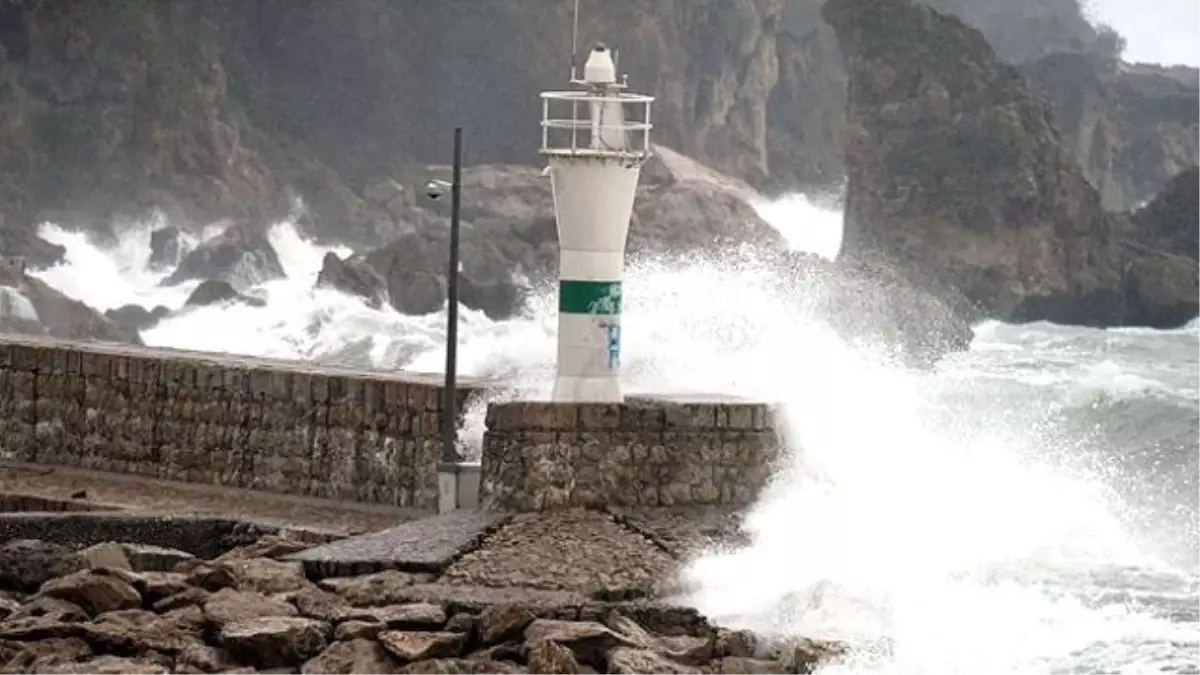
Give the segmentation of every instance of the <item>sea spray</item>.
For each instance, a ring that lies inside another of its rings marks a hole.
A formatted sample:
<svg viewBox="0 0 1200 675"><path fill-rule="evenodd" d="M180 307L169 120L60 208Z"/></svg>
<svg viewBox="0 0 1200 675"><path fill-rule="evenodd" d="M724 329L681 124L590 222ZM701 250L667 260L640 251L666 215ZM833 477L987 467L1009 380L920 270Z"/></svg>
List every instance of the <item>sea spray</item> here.
<svg viewBox="0 0 1200 675"><path fill-rule="evenodd" d="M896 368L867 345L847 345L807 312L808 289L780 276L750 250L690 258L631 261L627 277L624 383L627 392L733 393L777 403L790 458L746 520L752 543L743 549L709 552L687 569L697 606L723 621L769 633L831 635L863 647L829 672L977 673L1142 672L1194 668L1197 646L1196 591L1196 490L1185 481L1197 471L1197 342L1195 324L1183 331L1099 330L1047 325L981 324L970 353L952 355L927 374ZM353 297L312 286L326 248L312 244L285 222L270 233L288 275L253 291L267 300L264 308L233 304L183 310L142 334L148 344L423 371L441 369L445 313L411 316L369 308ZM132 303L180 308L188 288L163 288L145 265L150 224L124 229L113 244L46 226L42 233L68 249L64 265L38 273L45 281L101 309ZM554 294L542 288L521 317L498 323L469 310L462 315L462 373L500 381L494 397L545 396L553 379ZM814 212L810 201L792 200L795 210L777 209L800 248ZM476 447L483 430L483 406L470 408L463 442ZM838 213L817 211L824 223L840 223Z"/></svg>

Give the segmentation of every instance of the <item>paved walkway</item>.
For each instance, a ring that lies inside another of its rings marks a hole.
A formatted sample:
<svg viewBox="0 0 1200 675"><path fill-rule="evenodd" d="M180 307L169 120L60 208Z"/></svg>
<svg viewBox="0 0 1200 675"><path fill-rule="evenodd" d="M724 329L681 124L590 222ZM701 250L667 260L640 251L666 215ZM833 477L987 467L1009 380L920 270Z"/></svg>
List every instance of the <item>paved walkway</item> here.
<svg viewBox="0 0 1200 675"><path fill-rule="evenodd" d="M297 497L213 486L172 482L141 477L62 467L53 467L0 460L0 493L29 495L46 499L86 502L97 507L115 507L127 510L179 514L196 514L243 518L337 534L355 534L393 527L401 523L430 515L427 511L376 505ZM73 499L72 494L86 490L86 499Z"/></svg>

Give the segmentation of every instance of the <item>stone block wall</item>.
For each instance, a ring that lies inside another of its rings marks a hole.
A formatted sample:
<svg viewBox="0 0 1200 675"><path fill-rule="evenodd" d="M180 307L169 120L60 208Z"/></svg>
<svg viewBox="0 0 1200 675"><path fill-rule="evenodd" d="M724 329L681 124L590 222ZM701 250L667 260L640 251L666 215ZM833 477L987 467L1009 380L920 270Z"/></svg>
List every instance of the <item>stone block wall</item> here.
<svg viewBox="0 0 1200 675"><path fill-rule="evenodd" d="M569 507L710 505L745 506L753 502L771 475L779 451L770 406L761 403L737 402L706 403L644 400L618 404L577 404L523 401L489 404L482 456L481 504L490 509L529 511Z"/></svg>
<svg viewBox="0 0 1200 675"><path fill-rule="evenodd" d="M311 367L306 364L175 351L0 336L0 458L148 476L164 479L421 508L436 508L442 412L440 379ZM460 411L472 390L459 390Z"/></svg>

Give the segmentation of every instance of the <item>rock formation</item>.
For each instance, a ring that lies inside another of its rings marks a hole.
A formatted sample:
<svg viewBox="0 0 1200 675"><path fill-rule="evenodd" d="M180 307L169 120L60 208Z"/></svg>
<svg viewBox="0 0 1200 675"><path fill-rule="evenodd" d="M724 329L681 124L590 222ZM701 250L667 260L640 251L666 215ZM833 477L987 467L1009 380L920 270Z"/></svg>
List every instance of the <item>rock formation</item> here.
<svg viewBox="0 0 1200 675"><path fill-rule="evenodd" d="M849 65L848 187L843 255L850 259L882 260L962 297L987 315L1010 319L1109 324L1119 320L1120 250L1116 220L1103 210L1099 197L1061 145L1047 104L1034 94L1018 70L999 61L981 33L958 20L907 0L829 0L822 13L835 29Z"/></svg>
<svg viewBox="0 0 1200 675"><path fill-rule="evenodd" d="M693 610L650 601L611 602L525 588L521 593L430 583L429 574L390 571L309 581L300 563L279 559L307 547L301 542L269 534L258 541L205 561L181 551L134 544L102 543L77 551L39 541L13 541L0 546L0 613L0 663L6 672L108 673L251 672L279 670L307 673L502 673L541 672L679 673L700 672L808 673L845 648L840 644L805 639L767 644L748 632L717 628Z"/></svg>
<svg viewBox="0 0 1200 675"><path fill-rule="evenodd" d="M8 261L0 259L0 331L33 334L41 334L66 339L87 339L110 342L141 344L137 330L110 320L85 304L64 295L41 280L28 276L24 270Z"/></svg>
<svg viewBox="0 0 1200 675"><path fill-rule="evenodd" d="M1129 232L1125 238L1125 267L1124 309L1126 323L1164 328L1178 327L1200 314L1200 269L1196 260L1200 254L1200 171L1194 166L1177 175L1153 201L1131 214Z"/></svg>
<svg viewBox="0 0 1200 675"><path fill-rule="evenodd" d="M507 318L521 310L528 282L543 279L558 268L558 248L550 180L532 167L505 165L483 165L466 168L463 175L460 299L468 307L482 311L492 318ZM754 242L773 249L782 246L780 235L760 218L747 201L759 195L748 186L660 145L641 182L631 224L629 249L632 255L713 250L732 243ZM448 226L448 207L429 203L429 209L437 209L428 219L438 225L399 235L389 243L358 258L384 278L391 305L404 313L424 313L440 309L445 303ZM439 175L445 167L429 167L429 175Z"/></svg>
<svg viewBox="0 0 1200 675"><path fill-rule="evenodd" d="M1167 213L1187 199L1185 191L1196 179L1181 176L1156 207L1134 219L1143 224L1132 228L1126 214L1107 212L1055 126L1053 109L1018 68L1001 63L980 32L955 19L908 0L829 0L823 14L835 28L849 64L848 189L843 257L901 270L967 316L980 314L1007 320L1047 320L1062 323L1108 326L1133 322L1153 326L1176 325L1195 303L1195 257L1172 255L1173 243L1148 237L1155 219L1172 220ZM1161 227L1178 232L1195 232L1195 226L1171 222Z"/></svg>
<svg viewBox="0 0 1200 675"><path fill-rule="evenodd" d="M234 301L257 306L261 306L266 303L259 298L243 295L227 281L219 279L209 279L200 283L192 292L184 303L184 307L193 307L206 306L225 302Z"/></svg>
<svg viewBox="0 0 1200 675"><path fill-rule="evenodd" d="M169 277L163 281L163 285L175 285L191 279L217 279L227 282L238 290L244 290L266 281L287 276L278 255L267 238L261 231L244 226L231 224L219 235L201 243L185 254Z"/></svg>
<svg viewBox="0 0 1200 675"><path fill-rule="evenodd" d="M444 169L453 124L467 128L468 198L464 206L464 302L497 318L520 311L525 283L547 276L556 261L549 189L536 170L536 132L523 131L540 115L536 91L564 85L572 4L555 0L479 5L348 0L335 8L319 0L190 3L183 0L98 0L60 5L16 0L0 10L0 253L45 266L63 251L35 236L41 215L70 226L104 231L109 216L163 211L172 227L157 231L153 262L182 279L226 279L237 288L283 273L262 236L270 223L288 216L319 241L344 243L362 253L345 262L383 278L391 305L409 312L433 311L444 303L446 205L421 201L417 187ZM957 14L984 35L938 47L937 74L964 55L981 70L982 82L922 90L922 117L904 140L897 176L942 166L954 203L910 205L908 215L937 206L962 222L1023 222L1004 236L978 229L961 261L943 241L907 240L903 255L847 265L864 282L877 272L889 281L871 287L967 288L966 297L936 297L954 312L971 303L1004 316L1094 322L1103 309L1121 305L1118 262L1105 272L1101 260L1121 257L1093 227L1096 210L1083 182L1044 180L1030 191L1023 168L1075 158L1107 207L1130 210L1197 157L1195 69L1166 70L1120 64L1118 36L1086 23L1077 0L925 0L926 5ZM861 168L863 112L919 85L900 81L863 103L863 56L845 47L811 0L731 0L717 4L615 0L583 7L581 45L601 38L615 45L635 87L656 95L655 139L728 177L681 167L682 154L647 167L631 233L633 251L691 251L739 241L779 242L741 198L753 190L839 189L849 159ZM238 223L239 240L218 256L211 241L202 251L182 252L177 233L225 219ZM898 49L892 71L914 74L931 62L927 49ZM920 126L961 112L954 105L981 112L947 137ZM1000 60L1020 66L1051 100L1050 108L1040 107ZM871 34L878 14L841 18L841 33ZM989 117L983 99L993 90L1011 93L1008 110ZM1064 246L1050 252L1031 242L1049 228ZM914 107L886 108L897 134ZM1061 133L1061 159L1047 148L1053 128ZM236 271L249 241L253 269ZM863 200L854 197L850 219L863 220ZM975 156L979 171L952 164ZM885 210L899 208L898 182ZM983 58L984 37L999 55ZM927 268L953 271L927 279ZM974 149L956 154L950 140ZM975 190L989 197L973 205Z"/></svg>
<svg viewBox="0 0 1200 675"><path fill-rule="evenodd" d="M173 269L179 265L183 258L189 251L185 244L181 230L177 227L169 226L153 230L150 239L150 255L147 264L153 269Z"/></svg>
<svg viewBox="0 0 1200 675"><path fill-rule="evenodd" d="M1112 210L1134 209L1162 189L1170 178L1200 159L1200 114L1200 90L1196 68L1131 65L1077 53L1061 53L1048 56L1022 68L1039 92L1053 103L1055 125L1062 133L1065 146L1074 154L1090 183L1099 191L1105 207Z"/></svg>
<svg viewBox="0 0 1200 675"><path fill-rule="evenodd" d="M360 257L353 256L343 260L331 251L325 255L316 282L316 287L329 287L360 298L370 307L378 309L390 304L387 281L368 263Z"/></svg>

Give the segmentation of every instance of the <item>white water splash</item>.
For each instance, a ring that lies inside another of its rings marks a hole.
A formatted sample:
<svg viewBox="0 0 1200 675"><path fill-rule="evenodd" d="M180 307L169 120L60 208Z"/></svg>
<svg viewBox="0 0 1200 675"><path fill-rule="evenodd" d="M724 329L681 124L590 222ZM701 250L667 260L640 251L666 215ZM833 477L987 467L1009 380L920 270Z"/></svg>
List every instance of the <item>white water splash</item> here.
<svg viewBox="0 0 1200 675"><path fill-rule="evenodd" d="M936 373L916 373L889 366L867 348L847 345L806 314L806 288L790 287L750 254L723 258L637 262L627 272L622 384L631 392L719 392L778 402L790 459L747 521L754 541L743 550L712 552L689 567L696 605L715 618L768 633L831 635L871 644L885 637L893 647L886 658L861 653L850 663L831 666L829 672L945 673L1038 673L1084 669L1131 673L1180 665L1196 651L1196 623L1174 621L1137 607L1089 602L1108 570L1134 570L1193 597L1195 577L1174 574L1142 552L1121 525L1122 504L1094 476L1052 461L1074 442L1044 425L1046 406L1071 404L1064 391L1090 369L1096 376L1086 385L1128 387L1101 355L1080 348L1055 327L983 325L972 353L948 360ZM253 290L267 301L264 307L228 304L181 311L142 335L149 344L290 358L363 361L378 368L440 371L443 361L444 311L416 317L369 309L356 299L312 286L325 251L281 224L270 235L289 276ZM462 313L460 367L465 374L502 377L512 385L498 396L546 395L552 382L555 332L553 293L535 297L526 316L497 323L472 310ZM157 287L163 274L147 272L148 228L131 228L113 248L99 247L84 237L47 226L45 234L68 249L66 265L39 276L69 293L103 309L128 303L179 308L189 289ZM798 198L757 206L797 248L835 255L840 215ZM1195 363L1185 363L1182 376L1165 370L1152 376L1177 388L1195 390ZM482 431L482 409L473 411L464 435L477 440ZM998 397L996 386L1022 386L1016 398ZM1119 364L1133 378L1140 361Z"/></svg>
<svg viewBox="0 0 1200 675"><path fill-rule="evenodd" d="M10 318L27 322L36 323L40 320L36 309L31 302L19 289L8 286L0 286L0 318Z"/></svg>

